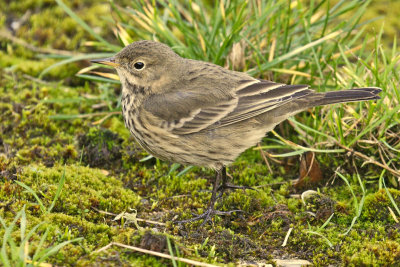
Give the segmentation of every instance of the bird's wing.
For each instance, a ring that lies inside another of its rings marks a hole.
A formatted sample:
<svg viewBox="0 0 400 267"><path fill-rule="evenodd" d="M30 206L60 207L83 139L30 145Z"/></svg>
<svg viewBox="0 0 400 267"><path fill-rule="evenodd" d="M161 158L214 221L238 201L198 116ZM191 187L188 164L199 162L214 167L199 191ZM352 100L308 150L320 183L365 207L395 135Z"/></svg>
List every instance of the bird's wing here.
<svg viewBox="0 0 400 267"><path fill-rule="evenodd" d="M236 93L239 99L236 108L225 117L221 119L218 125L214 125L213 127L221 127L257 116L294 100L295 99L305 96L315 91L309 89L309 85L289 85L263 80L240 89Z"/></svg>
<svg viewBox="0 0 400 267"><path fill-rule="evenodd" d="M292 100L309 94L314 91L308 89L308 85L287 85L261 80L256 82L252 80L242 82L245 86L240 87L230 95L222 96L218 95L214 95L209 91L201 90L186 92L178 92L160 95L155 95L147 99L143 105L145 110L149 112L158 119L160 126L174 134L181 135L194 133L206 129L218 128L251 118L278 107Z"/></svg>
<svg viewBox="0 0 400 267"><path fill-rule="evenodd" d="M194 91L190 92L179 92L167 94L154 95L145 100L143 104L144 110L148 112L155 118L154 121L159 124L158 126L165 129L174 134L182 135L183 134L188 134L200 131L216 123L220 120L225 117L237 107L238 98L233 96L217 97L214 95Z"/></svg>

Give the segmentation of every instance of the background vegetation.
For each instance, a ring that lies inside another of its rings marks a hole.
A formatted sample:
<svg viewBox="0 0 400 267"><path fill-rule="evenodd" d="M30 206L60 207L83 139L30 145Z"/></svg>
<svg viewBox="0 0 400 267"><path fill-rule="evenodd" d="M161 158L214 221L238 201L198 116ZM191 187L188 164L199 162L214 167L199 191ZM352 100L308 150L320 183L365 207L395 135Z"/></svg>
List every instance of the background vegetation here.
<svg viewBox="0 0 400 267"><path fill-rule="evenodd" d="M317 265L390 266L400 261L399 208L400 124L399 55L397 41L399 3L395 1L256 1L178 1L112 1L108 2L47 0L13 1L0 0L0 217L2 242L0 252L0 260L4 266L47 265L131 265L138 266L200 264L282 264L283 259L302 259ZM305 83L320 91L369 86L382 87L381 101L345 104L308 110L281 124L256 147L245 152L228 170L235 184L254 187L258 190L239 190L225 194L218 204L220 210L240 209L245 212L226 217L216 217L211 225L175 225L172 220L188 218L194 213L201 213L209 200L213 174L211 170L168 163L152 158L138 146L125 128L120 113L120 84L113 70L89 64L89 59L112 55L131 42L139 39L150 39L166 43L182 56L212 62L262 78L285 83Z"/></svg>

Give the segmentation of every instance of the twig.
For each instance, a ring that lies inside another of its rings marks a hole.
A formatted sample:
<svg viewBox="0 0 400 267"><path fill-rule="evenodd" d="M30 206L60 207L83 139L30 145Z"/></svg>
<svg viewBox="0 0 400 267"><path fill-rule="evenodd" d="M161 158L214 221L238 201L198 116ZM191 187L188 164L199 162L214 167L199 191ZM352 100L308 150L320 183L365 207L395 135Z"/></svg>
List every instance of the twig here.
<svg viewBox="0 0 400 267"><path fill-rule="evenodd" d="M273 157L275 156L273 154L266 152L268 151L263 150L265 156L266 156L271 160L276 163L282 165L283 163L284 162L277 159ZM252 148L255 150L260 150L262 149L261 146L260 146L256 148Z"/></svg>
<svg viewBox="0 0 400 267"><path fill-rule="evenodd" d="M387 170L393 174L397 176L400 176L400 172L395 170L391 168L385 164L383 164L365 155L350 148L339 143L340 142L335 141L338 146L350 152L358 157L359 157L367 161L366 163L371 163Z"/></svg>
<svg viewBox="0 0 400 267"><path fill-rule="evenodd" d="M264 150L262 149L260 143L257 144L260 150L260 153L269 170L270 172L271 174L272 172L272 170L268 160L266 157Z"/></svg>
<svg viewBox="0 0 400 267"><path fill-rule="evenodd" d="M345 137L350 134L352 130L358 126L358 124L365 118L362 116L352 124L346 131L343 135L343 137Z"/></svg>
<svg viewBox="0 0 400 267"><path fill-rule="evenodd" d="M111 112L109 113L101 119L92 123L92 125L96 125L101 124L106 120L112 116L115 115L120 114L122 113L118 111L116 112Z"/></svg>
<svg viewBox="0 0 400 267"><path fill-rule="evenodd" d="M98 112L87 114L82 114L72 115L76 118L90 118L96 116L107 115L111 114L112 115L120 114L122 113L121 111L117 111L113 112L105 111L107 112Z"/></svg>
<svg viewBox="0 0 400 267"><path fill-rule="evenodd" d="M379 142L375 136L372 136L372 137L378 145L379 150L381 155L381 159L384 156L389 160L396 157L396 155L392 153L392 152L387 149L385 149L386 147L382 145L382 142ZM394 167L394 170L395 168L397 172L399 170ZM393 165L393 162L390 163ZM384 161L383 159L382 161Z"/></svg>
<svg viewBox="0 0 400 267"><path fill-rule="evenodd" d="M302 178L307 177L311 171L312 169L312 167L314 163L315 158L315 154L314 152L310 152L312 153L312 157L311 162L309 165L308 170L307 168L307 173L302 177L299 178L299 180ZM306 164L307 164L307 153L304 155Z"/></svg>
<svg viewBox="0 0 400 267"><path fill-rule="evenodd" d="M279 165L283 165L284 163L284 161L279 160L274 157L274 155L266 151L264 151L265 155L270 159L276 163L281 164ZM288 163L286 164L290 165L292 164Z"/></svg>
<svg viewBox="0 0 400 267"><path fill-rule="evenodd" d="M116 246L129 249L135 251L151 255L168 259L183 262L192 265L196 266L213 267L218 267L218 266L210 264L192 260L184 258L172 256L167 254L162 253L141 248L127 245L121 243L115 242L111 242L111 243L103 247L96 251L92 252L92 254L94 253L98 253L106 250L115 245Z"/></svg>
<svg viewBox="0 0 400 267"><path fill-rule="evenodd" d="M36 78L31 76L27 74L24 74L21 76L27 79L38 83L48 85L52 83Z"/></svg>

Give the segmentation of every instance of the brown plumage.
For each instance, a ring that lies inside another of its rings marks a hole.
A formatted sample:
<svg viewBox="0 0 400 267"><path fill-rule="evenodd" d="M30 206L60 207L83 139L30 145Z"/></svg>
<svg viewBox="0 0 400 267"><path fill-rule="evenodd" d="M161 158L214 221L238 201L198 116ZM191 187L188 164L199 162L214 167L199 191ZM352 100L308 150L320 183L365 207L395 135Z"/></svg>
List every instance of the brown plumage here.
<svg viewBox="0 0 400 267"><path fill-rule="evenodd" d="M222 178L222 189L226 187L225 166L233 162L240 153L259 142L262 137L279 123L296 113L315 106L337 103L379 99L380 88L372 87L322 93L315 92L306 85L287 85L253 78L246 73L231 71L210 63L182 58L164 44L151 41L141 41L130 44L112 58L97 60L95 62L114 66L119 74L122 85L122 105L125 124L137 141L150 153L158 158L178 163L209 167L218 171L209 208L206 213L193 219L208 219L214 214L222 214L213 210L219 183Z"/></svg>

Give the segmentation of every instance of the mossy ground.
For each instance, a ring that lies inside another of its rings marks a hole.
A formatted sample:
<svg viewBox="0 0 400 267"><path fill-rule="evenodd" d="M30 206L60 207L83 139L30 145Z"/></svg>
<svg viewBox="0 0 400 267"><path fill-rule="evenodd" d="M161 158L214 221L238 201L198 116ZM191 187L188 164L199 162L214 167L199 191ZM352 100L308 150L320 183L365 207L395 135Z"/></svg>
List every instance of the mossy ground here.
<svg viewBox="0 0 400 267"><path fill-rule="evenodd" d="M257 187L257 190L239 190L225 194L216 207L221 210L239 209L243 211L227 217L215 217L213 224L200 227L198 223L181 226L172 224L172 220L190 218L193 212L201 213L207 205L214 176L211 170L194 168L183 175L178 175L184 166L170 173L171 164L154 159L140 162L147 154L136 144L125 128L120 115L115 115L97 127L91 124L101 117L78 118L62 120L50 116L58 114L87 114L107 110L108 100L93 97L108 94L117 100L119 93L118 85L103 88L73 76L78 70L89 63L72 64L53 69L44 80L33 79L44 69L57 61L49 58L38 58L37 54L7 40L0 41L0 216L9 224L18 212L25 206L29 229L41 222L45 222L29 242L35 247L46 230L50 231L43 246L50 246L78 237L84 237L81 241L69 244L46 261L59 265L155 266L170 265L171 261L112 247L103 253L92 253L113 241L163 252L169 254L166 235L182 257L219 264L240 262L272 262L273 258L296 258L307 259L316 265L391 266L400 261L400 225L388 211L391 202L385 189L378 190L374 184L368 185L362 213L349 233L345 234L356 214L353 205L353 198L348 186L337 178L335 182L319 187L320 193L307 200L306 206L300 199L292 196L296 192L290 181L298 176L299 163L296 157L278 164L271 164L272 174L257 150L249 149L228 170L235 184ZM86 33L52 1L23 1L24 5L2 0L0 4L3 8L0 14L0 26L8 28L23 15L28 13L27 20L12 34L38 47L51 47L57 49L86 51L85 42L90 40ZM345 154L316 155L327 178L332 177L336 166L343 166L345 172L353 178L350 182L356 196L360 201L362 193L352 166L345 164L353 158ZM110 32L105 23L95 19L100 15L107 15L108 4L94 4L90 1L69 1L69 5L85 16L85 20L107 36ZM112 220L116 217L105 213L132 213L136 209L138 218L162 222L166 222L166 226L140 223L140 230L129 220ZM50 213L43 212L35 197L14 181L23 182L36 193L46 208L51 205L65 171L65 182L60 195ZM394 200L400 207L400 190L389 189ZM281 247L289 228L293 228L286 247ZM333 213L335 214L325 228L321 227ZM391 23L388 32L390 42L393 36ZM15 242L21 242L16 231L13 235ZM361 173L368 172L370 167L365 167Z"/></svg>

